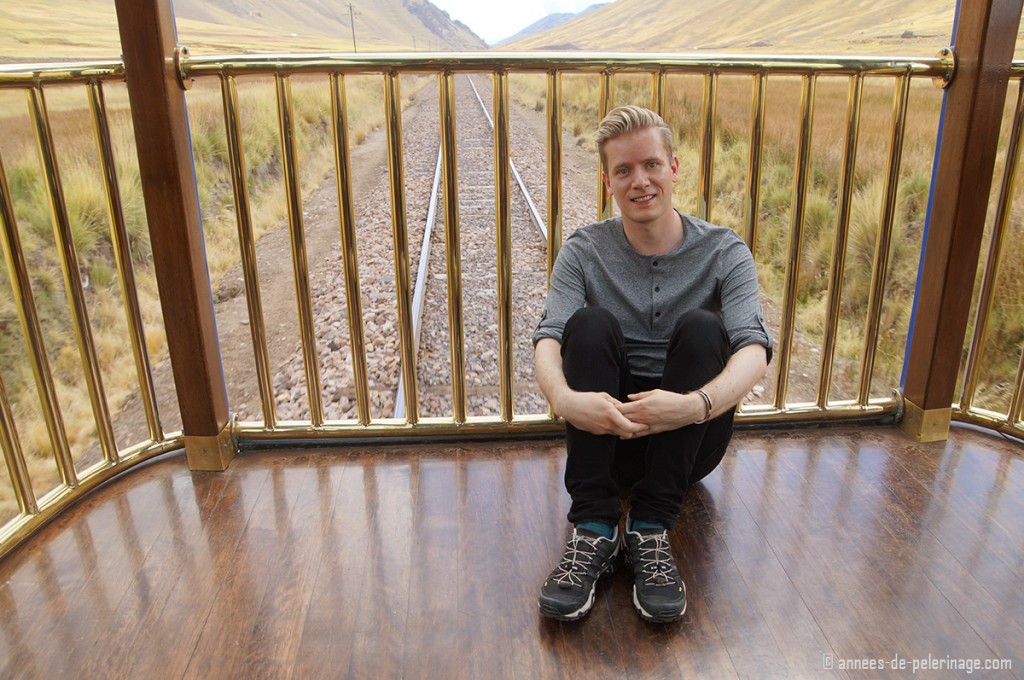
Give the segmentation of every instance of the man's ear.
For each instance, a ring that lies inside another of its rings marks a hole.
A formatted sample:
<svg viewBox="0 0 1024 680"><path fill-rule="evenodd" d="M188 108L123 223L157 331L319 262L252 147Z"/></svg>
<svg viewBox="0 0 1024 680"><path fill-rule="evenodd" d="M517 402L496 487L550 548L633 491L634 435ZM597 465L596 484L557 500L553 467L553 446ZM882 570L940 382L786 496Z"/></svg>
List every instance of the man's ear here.
<svg viewBox="0 0 1024 680"><path fill-rule="evenodd" d="M601 176L604 186L610 194L611 191L610 181L606 171L602 171Z"/></svg>
<svg viewBox="0 0 1024 680"><path fill-rule="evenodd" d="M670 165L672 173L672 178L674 182L678 180L679 163L679 157L673 154Z"/></svg>

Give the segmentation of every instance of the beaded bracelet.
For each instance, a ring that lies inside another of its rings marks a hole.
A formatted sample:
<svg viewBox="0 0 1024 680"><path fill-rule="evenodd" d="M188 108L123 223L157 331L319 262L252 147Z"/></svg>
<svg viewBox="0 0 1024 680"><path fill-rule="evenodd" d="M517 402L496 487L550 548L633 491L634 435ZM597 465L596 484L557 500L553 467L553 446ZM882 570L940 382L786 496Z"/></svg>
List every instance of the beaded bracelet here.
<svg viewBox="0 0 1024 680"><path fill-rule="evenodd" d="M698 389L693 392L700 395L705 402L706 410L704 417L694 424L701 424L706 422L710 419L713 408L713 404L710 396L702 389Z"/></svg>

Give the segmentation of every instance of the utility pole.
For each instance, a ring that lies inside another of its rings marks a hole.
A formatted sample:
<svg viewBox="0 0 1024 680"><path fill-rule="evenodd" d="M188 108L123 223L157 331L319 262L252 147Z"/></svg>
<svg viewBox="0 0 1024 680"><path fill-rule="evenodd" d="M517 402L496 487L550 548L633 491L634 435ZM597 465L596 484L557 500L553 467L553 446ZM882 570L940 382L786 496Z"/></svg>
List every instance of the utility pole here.
<svg viewBox="0 0 1024 680"><path fill-rule="evenodd" d="M348 3L350 18L350 24L352 36L353 52L357 52L354 22L355 11L352 2Z"/></svg>

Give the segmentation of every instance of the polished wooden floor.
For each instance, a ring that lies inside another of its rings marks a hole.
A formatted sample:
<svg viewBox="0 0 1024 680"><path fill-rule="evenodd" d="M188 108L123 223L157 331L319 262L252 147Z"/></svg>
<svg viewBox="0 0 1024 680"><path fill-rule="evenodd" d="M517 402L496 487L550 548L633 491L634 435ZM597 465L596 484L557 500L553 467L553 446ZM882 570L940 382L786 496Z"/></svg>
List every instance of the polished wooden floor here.
<svg viewBox="0 0 1024 680"><path fill-rule="evenodd" d="M0 676L18 678L463 678L860 677L907 676L922 659L933 667L917 677L1024 677L1024 447L993 436L957 428L947 443L916 445L891 428L740 431L722 467L689 494L672 541L690 593L684 620L663 627L644 623L633 613L625 571L600 584L594 611L580 623L558 623L539 616L535 598L540 582L562 553L568 500L561 483L564 452L562 442L281 450L244 453L223 473L192 473L179 455L161 458L116 480L66 513L0 564ZM1013 666L1000 672L954 670L975 661Z"/></svg>

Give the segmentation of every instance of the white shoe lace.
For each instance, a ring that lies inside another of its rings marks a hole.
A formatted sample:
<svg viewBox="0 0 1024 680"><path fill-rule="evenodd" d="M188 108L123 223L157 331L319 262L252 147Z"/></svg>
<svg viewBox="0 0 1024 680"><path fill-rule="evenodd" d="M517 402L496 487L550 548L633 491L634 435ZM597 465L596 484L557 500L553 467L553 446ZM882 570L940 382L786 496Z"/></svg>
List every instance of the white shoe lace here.
<svg viewBox="0 0 1024 680"><path fill-rule="evenodd" d="M676 579L673 575L675 565L671 555L670 546L666 532L649 536L644 536L638 544L639 560L641 564L641 571L647 575L645 581L646 585L662 586L671 585Z"/></svg>
<svg viewBox="0 0 1024 680"><path fill-rule="evenodd" d="M579 534L574 530L573 535L567 543L563 557L552 575L551 580L561 585L582 586L583 582L578 573L585 571L590 564L592 559L597 553L597 544L598 538L590 538ZM587 545L589 550L581 549L580 543Z"/></svg>

